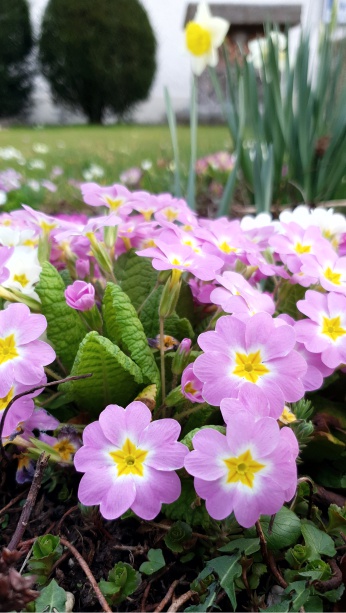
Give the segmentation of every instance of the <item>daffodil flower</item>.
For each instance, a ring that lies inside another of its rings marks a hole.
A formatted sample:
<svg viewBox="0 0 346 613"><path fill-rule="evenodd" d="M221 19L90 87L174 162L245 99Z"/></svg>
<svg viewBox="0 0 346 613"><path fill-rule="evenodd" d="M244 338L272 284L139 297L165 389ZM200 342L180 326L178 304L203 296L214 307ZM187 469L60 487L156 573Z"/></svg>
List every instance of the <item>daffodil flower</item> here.
<svg viewBox="0 0 346 613"><path fill-rule="evenodd" d="M219 17L213 17L206 2L201 2L198 6L194 20L187 23L185 30L185 40L187 49L191 55L193 73L199 76L207 66L215 67L218 62L218 55L217 50L223 42L228 31L230 24L227 20Z"/></svg>

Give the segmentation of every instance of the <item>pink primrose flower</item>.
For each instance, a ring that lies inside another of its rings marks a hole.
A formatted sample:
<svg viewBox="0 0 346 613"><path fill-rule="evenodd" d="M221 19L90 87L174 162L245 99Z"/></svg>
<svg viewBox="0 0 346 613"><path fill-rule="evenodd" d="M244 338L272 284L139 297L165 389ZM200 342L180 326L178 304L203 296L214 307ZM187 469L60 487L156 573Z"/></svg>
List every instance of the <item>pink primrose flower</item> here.
<svg viewBox="0 0 346 613"><path fill-rule="evenodd" d="M1 284L6 281L9 277L10 273L8 269L5 265L12 255L14 250L13 248L4 247L0 247L0 284Z"/></svg>
<svg viewBox="0 0 346 613"><path fill-rule="evenodd" d="M176 269L182 272L189 271L198 278L206 281L214 278L223 265L223 261L218 257L202 255L198 255L191 247L183 245L178 242L167 244L160 239L155 239L156 247L146 249L141 251L137 251L137 255L147 257L153 257L152 264L156 270L172 270Z"/></svg>
<svg viewBox="0 0 346 613"><path fill-rule="evenodd" d="M307 350L313 353L321 354L321 360L329 368L334 369L346 362L346 297L335 292L324 294L311 290L307 290L304 300L297 301L297 308L309 318L298 321L295 325L295 329L298 341L304 344Z"/></svg>
<svg viewBox="0 0 346 613"><path fill-rule="evenodd" d="M201 394L203 383L198 379L194 373L193 368L193 364L189 364L185 369L182 374L181 383L181 388L182 394L192 402L197 403L203 403L204 400Z"/></svg>
<svg viewBox="0 0 346 613"><path fill-rule="evenodd" d="M256 418L247 411L241 410L233 415L226 427L226 436L215 430L207 428L196 433L192 440L194 449L185 459L185 468L194 478L195 490L200 497L206 500L206 510L215 520L223 520L233 512L239 524L246 528L252 527L262 514L271 515L278 512L285 502L293 497L297 483L297 470L295 461L298 453L298 445L292 430L285 428L280 429L278 423L272 417L260 417Z"/></svg>
<svg viewBox="0 0 346 613"><path fill-rule="evenodd" d="M255 288L239 274L235 272L225 272L221 275L216 275L216 281L224 287L215 288L212 292L210 298L213 303L221 306L223 310L228 313L245 313L249 315L259 312L268 312L271 316L275 311L275 304L270 296L259 291Z"/></svg>
<svg viewBox="0 0 346 613"><path fill-rule="evenodd" d="M9 393L14 382L32 386L41 382L44 375L43 367L51 363L55 358L55 353L51 346L42 341L37 340L45 330L47 325L46 319L43 315L32 314L27 306L23 304L11 304L4 310L0 312L0 398L4 397Z"/></svg>
<svg viewBox="0 0 346 613"><path fill-rule="evenodd" d="M72 284L67 287L65 291L65 298L68 305L75 310L84 311L90 310L95 304L95 291L94 287L91 283L87 283L83 281L77 280Z"/></svg>
<svg viewBox="0 0 346 613"><path fill-rule="evenodd" d="M107 519L116 519L130 508L141 518L151 520L160 512L162 503L171 503L179 497L181 489L180 480L174 471L183 467L185 455L189 452L187 448L177 441L181 427L174 419L161 419L151 423L151 412L142 402L134 401L125 408L115 405L109 405L100 415L98 422L94 422L86 427L83 434L83 447L77 451L74 461L77 470L85 473L81 480L78 493L80 501L87 506L100 505L100 513Z"/></svg>
<svg viewBox="0 0 346 613"><path fill-rule="evenodd" d="M124 215L130 214L133 208L131 202L133 195L126 187L116 184L112 186L103 187L95 183L91 182L81 184L82 195L85 203L91 206L96 207L105 206L113 213Z"/></svg>
<svg viewBox="0 0 346 613"><path fill-rule="evenodd" d="M279 417L284 407L285 401L294 402L303 397L305 389L300 378L305 374L307 367L305 360L293 349L296 341L294 329L289 325L277 323L268 313L258 313L242 321L234 316L224 316L217 321L215 330L202 333L198 338L198 342L204 353L197 358L193 365L194 373L203 383L202 397L212 405L219 406L222 399L236 397L242 385L247 382L262 389L269 403L271 416L275 418Z"/></svg>
<svg viewBox="0 0 346 613"><path fill-rule="evenodd" d="M302 256L302 263L301 272L313 279L316 284L317 280L325 290L346 294L346 256L339 257L333 249L330 246L329 249L325 248L317 253L316 255L308 255Z"/></svg>
<svg viewBox="0 0 346 613"><path fill-rule="evenodd" d="M299 272L302 264L301 256L305 254L315 255L325 249L330 250L330 243L323 237L320 229L315 226L311 226L305 229L295 222L291 222L287 224L283 223L281 224L284 234L277 234L269 239L269 243L279 255L282 261L293 274Z"/></svg>
<svg viewBox="0 0 346 613"><path fill-rule="evenodd" d="M32 394L24 396L15 401L7 413L4 424L2 435L5 438L10 436L15 433L20 423L24 422L30 418L34 411L35 405L34 407L33 397L38 395L43 390L40 390ZM0 419L1 419L3 412L11 400L17 395L29 390L32 386L30 385L24 385L14 382L8 393L2 398L0 398Z"/></svg>

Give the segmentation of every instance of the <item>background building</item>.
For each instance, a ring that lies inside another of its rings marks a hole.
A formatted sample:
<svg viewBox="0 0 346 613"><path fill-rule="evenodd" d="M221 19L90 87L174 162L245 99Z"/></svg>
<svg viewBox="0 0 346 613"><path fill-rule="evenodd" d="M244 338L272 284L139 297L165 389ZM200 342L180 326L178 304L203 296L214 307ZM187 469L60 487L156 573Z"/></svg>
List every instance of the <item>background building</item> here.
<svg viewBox="0 0 346 613"><path fill-rule="evenodd" d="M157 72L148 100L137 107L133 114L133 121L152 123L165 121L164 86L168 87L175 111L182 117L187 114L189 103L190 82L191 74L189 57L184 47L184 39L183 30L186 19L193 18L197 3L186 0L141 0L149 15L158 42L157 59ZM267 0L263 2L259 0L208 0L213 14L227 17L232 22L229 37L229 44L243 43L261 33L263 22L269 21L281 24L287 23L290 27L291 37L298 39L301 25L310 28L317 39L318 25L322 18L326 0ZM48 85L41 75L36 78L32 111L30 117L32 123L56 123L83 122L83 118L53 104ZM40 22L48 0L29 0L34 28L38 33ZM206 115L213 110L209 107L208 97L204 92L209 88L206 80L204 86L201 82L202 97L200 101Z"/></svg>

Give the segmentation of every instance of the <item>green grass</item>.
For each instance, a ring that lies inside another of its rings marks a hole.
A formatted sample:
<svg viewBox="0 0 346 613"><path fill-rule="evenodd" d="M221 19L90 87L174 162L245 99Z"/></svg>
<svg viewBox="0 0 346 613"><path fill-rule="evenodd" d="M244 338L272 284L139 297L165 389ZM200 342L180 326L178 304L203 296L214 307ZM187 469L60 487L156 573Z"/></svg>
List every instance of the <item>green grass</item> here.
<svg viewBox="0 0 346 613"><path fill-rule="evenodd" d="M49 178L53 166L60 166L64 171L62 176L55 180L58 187L57 192L51 193L44 190L44 194L33 194L31 189L26 189L17 196L31 200L30 204L42 206L51 211L57 211L67 205L79 208L80 199L78 190L69 184L68 180L84 181L83 174L93 163L102 167L105 173L103 177L94 181L105 185L119 182L119 174L128 168L141 165L144 160L150 160L153 168L147 173L146 188L151 191L156 192L172 189L173 181L170 165L173 156L168 126L147 126L121 125L119 126L81 126L38 128L19 128L1 129L0 134L0 148L11 146L19 150L25 158L25 165L19 165L16 161L0 159L0 171L12 167L22 173L27 180L32 179L40 180ZM226 128L219 126L201 126L198 131L198 157L221 150L229 149L231 144ZM189 126L180 126L178 132L180 153L183 174L188 170L190 146ZM29 162L33 159L44 160L45 169L30 169ZM38 142L45 145L50 149L44 154L35 152L33 148Z"/></svg>

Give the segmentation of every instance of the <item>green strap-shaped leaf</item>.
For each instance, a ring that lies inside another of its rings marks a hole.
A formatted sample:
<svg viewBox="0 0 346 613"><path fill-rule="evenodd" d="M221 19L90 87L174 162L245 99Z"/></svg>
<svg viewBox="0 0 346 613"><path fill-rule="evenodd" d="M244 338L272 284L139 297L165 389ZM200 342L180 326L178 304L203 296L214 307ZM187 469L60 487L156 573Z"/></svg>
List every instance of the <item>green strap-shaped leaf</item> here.
<svg viewBox="0 0 346 613"><path fill-rule="evenodd" d="M39 282L35 288L40 298L42 306L42 312L45 316L48 322L47 331L47 335L63 365L69 370L72 366L79 346L86 333L86 330L79 317L76 311L69 307L66 302L64 294L65 288L64 282L57 270L50 263L44 262Z"/></svg>
<svg viewBox="0 0 346 613"><path fill-rule="evenodd" d="M129 297L136 310L140 309L144 302L145 302L156 283L158 274L153 268L150 259L139 256L132 250L130 250L120 256L115 265L115 275L119 284L123 290Z"/></svg>
<svg viewBox="0 0 346 613"><path fill-rule="evenodd" d="M116 344L127 354L128 354L141 370L144 384L156 384L159 389L160 383L160 375L152 352L149 346L143 327L129 298L123 290L118 286L112 283L108 283L105 292L103 302L103 311L105 334L112 342Z"/></svg>
<svg viewBox="0 0 346 613"><path fill-rule="evenodd" d="M108 404L116 404L125 406L135 398L143 381L142 375L138 366L115 345L108 339L101 336L96 332L92 331L86 335L79 348L72 370L70 375L78 375L92 372L92 377L82 380L69 382L61 386L64 392L84 410L89 412L96 417Z"/></svg>

